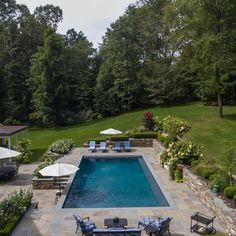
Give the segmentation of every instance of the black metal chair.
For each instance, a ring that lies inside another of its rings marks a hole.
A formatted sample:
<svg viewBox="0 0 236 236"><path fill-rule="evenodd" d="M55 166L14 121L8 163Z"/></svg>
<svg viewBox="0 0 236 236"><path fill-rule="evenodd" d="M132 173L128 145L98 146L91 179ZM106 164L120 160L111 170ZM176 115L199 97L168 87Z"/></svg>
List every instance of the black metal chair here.
<svg viewBox="0 0 236 236"><path fill-rule="evenodd" d="M92 234L93 230L97 228L96 227L95 223L89 220L89 217L87 217L81 218L78 214L74 214L76 215L73 215L76 221L77 227L75 232L76 234L79 229L82 233L82 235L88 235Z"/></svg>
<svg viewBox="0 0 236 236"><path fill-rule="evenodd" d="M140 223L138 224L143 226L145 231L148 235L152 236L152 234L156 235L157 236L163 235L166 232L168 232L168 235L170 236L170 230L169 232L170 223L172 219L171 217L167 217L163 219L158 221L153 222L151 219L150 223L144 224Z"/></svg>

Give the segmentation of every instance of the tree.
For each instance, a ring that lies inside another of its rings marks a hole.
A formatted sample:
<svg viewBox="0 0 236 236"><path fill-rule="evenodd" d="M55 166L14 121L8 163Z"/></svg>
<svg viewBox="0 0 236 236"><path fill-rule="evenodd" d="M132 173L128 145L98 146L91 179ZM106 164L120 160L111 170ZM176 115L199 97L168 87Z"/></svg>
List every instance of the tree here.
<svg viewBox="0 0 236 236"><path fill-rule="evenodd" d="M63 20L63 13L61 9L57 6L51 5L52 4L47 4L47 5L36 7L36 8L33 15L37 22L38 21L42 27L51 27L55 29L57 29L57 24Z"/></svg>
<svg viewBox="0 0 236 236"><path fill-rule="evenodd" d="M32 92L32 101L35 111L31 115L31 119L41 120L43 125L48 125L46 126L54 125L62 123L62 119L63 109L66 101L62 98L66 95L66 89L64 85L64 41L62 37L56 34L54 30L50 29L45 33L44 40L44 44L37 53L33 55L32 63L31 68L31 76L29 80L28 79L29 86Z"/></svg>
<svg viewBox="0 0 236 236"><path fill-rule="evenodd" d="M233 74L236 72L236 46L236 30L235 26L236 20L236 2L233 0L216 0L218 1L204 0L195 1L188 1L187 5L189 6L190 12L188 20L187 30L191 33L191 42L194 50L192 64L192 68L197 74L200 79L201 88L200 92L202 95L210 93L217 96L219 111L219 117L223 118L223 98L228 88L233 86L231 79ZM212 89L209 91L209 86Z"/></svg>

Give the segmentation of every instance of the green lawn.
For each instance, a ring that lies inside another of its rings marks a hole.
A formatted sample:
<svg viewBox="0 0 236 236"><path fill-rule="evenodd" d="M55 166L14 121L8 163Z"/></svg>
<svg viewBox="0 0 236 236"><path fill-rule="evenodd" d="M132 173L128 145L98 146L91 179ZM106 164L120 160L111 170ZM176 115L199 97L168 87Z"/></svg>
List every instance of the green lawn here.
<svg viewBox="0 0 236 236"><path fill-rule="evenodd" d="M182 105L170 107L157 107L135 111L116 116L88 122L78 125L56 128L34 129L30 129L28 138L32 140L31 150L32 149L34 153L34 160L37 160L46 150L51 143L61 138L72 138L78 146L82 146L82 144L90 138L99 136L99 132L110 127L124 131L131 129L136 126L141 125L144 111L152 111L154 114L162 117L168 115L173 115L183 119L189 122L191 126L188 136L189 139L204 146L205 154L214 156L222 154L225 139L226 140L231 140L236 146L236 106L225 106L224 109L225 117L221 119L217 117L217 107L208 107L204 106L199 103L193 103L195 104Z"/></svg>

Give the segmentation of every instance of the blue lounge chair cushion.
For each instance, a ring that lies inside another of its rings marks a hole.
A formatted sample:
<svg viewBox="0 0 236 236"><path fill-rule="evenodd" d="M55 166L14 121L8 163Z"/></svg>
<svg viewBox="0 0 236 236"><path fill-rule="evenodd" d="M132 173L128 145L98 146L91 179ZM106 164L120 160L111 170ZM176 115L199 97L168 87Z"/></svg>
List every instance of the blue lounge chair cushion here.
<svg viewBox="0 0 236 236"><path fill-rule="evenodd" d="M102 151L106 150L106 142L100 142L100 146L99 150L103 150Z"/></svg>
<svg viewBox="0 0 236 236"><path fill-rule="evenodd" d="M130 141L124 141L124 147L125 151L131 151Z"/></svg>
<svg viewBox="0 0 236 236"><path fill-rule="evenodd" d="M115 141L114 144L114 150L117 151L121 151L120 142L119 141Z"/></svg>
<svg viewBox="0 0 236 236"><path fill-rule="evenodd" d="M95 150L96 148L96 142L94 141L90 141L89 146L89 150Z"/></svg>

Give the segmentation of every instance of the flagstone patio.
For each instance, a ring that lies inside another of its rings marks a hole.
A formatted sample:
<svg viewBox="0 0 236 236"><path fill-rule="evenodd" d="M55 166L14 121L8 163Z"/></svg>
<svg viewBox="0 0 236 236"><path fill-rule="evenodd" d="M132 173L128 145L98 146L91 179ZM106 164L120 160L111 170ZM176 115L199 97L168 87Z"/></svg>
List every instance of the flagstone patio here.
<svg viewBox="0 0 236 236"><path fill-rule="evenodd" d="M183 183L176 183L170 180L166 171L159 165L159 155L162 149L158 142L155 142L154 148L136 148L128 155L142 155L154 177L158 182L171 207L127 208L77 209L65 209L61 208L66 195L66 188L57 205L55 205L55 194L56 190L33 190L34 196L34 200L38 202L38 209L30 209L25 215L12 234L14 236L41 236L49 236L75 235L76 226L73 214L78 213L82 216L89 216L96 224L98 228L104 228L104 219L117 217L124 218L128 218L128 227L137 227L138 220L145 216L151 216L154 218L169 216L173 217L170 227L171 235L179 236L184 235L196 235L189 232L190 224L190 217L192 213L198 211L208 215L212 215L191 192L189 188ZM21 165L19 172L19 178L12 182L4 185L0 185L0 198L20 187L27 188L31 186L32 172L36 167L35 163L31 165ZM106 154L98 152L91 154L86 148L74 148L70 154L61 158L60 161L65 163L78 165L83 155L110 155L114 154L119 155L124 155L124 152L118 153L114 153L111 149ZM218 231L223 231L222 227L218 224L216 219L215 226ZM143 236L147 233L142 232ZM81 234L79 231L77 235Z"/></svg>

